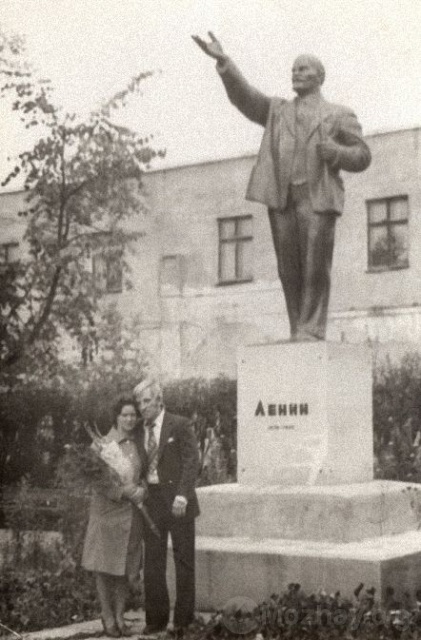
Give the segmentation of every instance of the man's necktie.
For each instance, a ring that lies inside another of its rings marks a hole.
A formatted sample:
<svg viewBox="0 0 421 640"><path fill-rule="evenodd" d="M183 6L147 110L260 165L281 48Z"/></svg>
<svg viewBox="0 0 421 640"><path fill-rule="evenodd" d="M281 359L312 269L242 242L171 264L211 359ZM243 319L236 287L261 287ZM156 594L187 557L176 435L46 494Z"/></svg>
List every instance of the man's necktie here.
<svg viewBox="0 0 421 640"><path fill-rule="evenodd" d="M157 461L158 445L155 435L154 430L155 425L153 424L148 427L149 432L147 448L148 466L148 474L156 474L158 459Z"/></svg>

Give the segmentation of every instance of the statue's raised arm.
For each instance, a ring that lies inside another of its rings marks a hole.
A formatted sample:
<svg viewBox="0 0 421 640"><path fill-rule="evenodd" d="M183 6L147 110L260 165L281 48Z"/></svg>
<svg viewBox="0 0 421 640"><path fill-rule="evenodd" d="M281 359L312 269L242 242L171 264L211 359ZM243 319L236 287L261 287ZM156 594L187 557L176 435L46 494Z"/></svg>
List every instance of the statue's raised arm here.
<svg viewBox="0 0 421 640"><path fill-rule="evenodd" d="M208 34L210 38L210 42L207 42L198 36L192 36L192 38L201 49L209 56L215 59L222 64L226 60L228 56L224 52L221 44L211 31L209 31Z"/></svg>
<svg viewBox="0 0 421 640"><path fill-rule="evenodd" d="M192 37L201 50L217 62L216 68L221 78L226 90L229 99L247 118L256 123L265 127L269 109L270 99L254 87L249 84L246 80L230 57L225 53L221 44L211 31L208 31L210 42L206 41L196 35Z"/></svg>

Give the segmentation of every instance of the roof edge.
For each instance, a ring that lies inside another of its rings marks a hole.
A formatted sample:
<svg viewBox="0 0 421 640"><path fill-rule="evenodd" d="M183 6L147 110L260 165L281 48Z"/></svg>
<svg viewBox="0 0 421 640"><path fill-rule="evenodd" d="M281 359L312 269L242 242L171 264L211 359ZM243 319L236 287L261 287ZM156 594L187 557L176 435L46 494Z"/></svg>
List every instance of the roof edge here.
<svg viewBox="0 0 421 640"><path fill-rule="evenodd" d="M186 169L197 166L202 166L214 164L226 161L231 161L255 157L259 151L255 151L251 151L235 156L228 156L216 158L212 158L196 161L198 162L192 162L180 163L163 167L152 168L144 173L147 175L158 173L162 173L179 169ZM419 130L421 132L421 125L415 125L394 129L382 129L371 131L363 136L366 138L370 138L379 136L390 135L411 131Z"/></svg>
<svg viewBox="0 0 421 640"><path fill-rule="evenodd" d="M206 159L193 162L180 163L163 167L152 168L144 172L144 175L149 175L159 173L163 173L180 169L187 169L192 167L209 165L229 161L252 158L256 156L259 151L250 151L239 155L233 156ZM392 135L409 131L413 131L417 130L421 132L421 125L415 125L392 129L381 129L372 131L364 135L364 138L370 138L379 136ZM20 187L15 189L10 189L6 191L0 190L0 196L14 193L25 192L24 188Z"/></svg>

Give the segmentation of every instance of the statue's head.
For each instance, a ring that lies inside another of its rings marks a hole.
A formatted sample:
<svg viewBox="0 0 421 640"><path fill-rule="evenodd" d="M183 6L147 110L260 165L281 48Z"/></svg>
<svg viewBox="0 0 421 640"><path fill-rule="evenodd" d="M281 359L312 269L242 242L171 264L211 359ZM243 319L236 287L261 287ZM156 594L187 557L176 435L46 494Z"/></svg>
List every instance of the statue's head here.
<svg viewBox="0 0 421 640"><path fill-rule="evenodd" d="M299 55L293 63L292 72L292 83L293 89L298 95L302 96L317 91L323 83L325 78L325 70L323 64L317 57L310 55Z"/></svg>

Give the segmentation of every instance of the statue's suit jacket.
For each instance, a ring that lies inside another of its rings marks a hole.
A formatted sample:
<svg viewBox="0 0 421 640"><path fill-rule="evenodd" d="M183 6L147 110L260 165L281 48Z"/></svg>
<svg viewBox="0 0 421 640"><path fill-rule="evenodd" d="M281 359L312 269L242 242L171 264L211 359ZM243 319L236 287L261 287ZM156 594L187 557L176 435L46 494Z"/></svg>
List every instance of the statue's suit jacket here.
<svg viewBox="0 0 421 640"><path fill-rule="evenodd" d="M269 208L282 210L286 208L289 187L293 164L295 144L295 125L296 99L291 101L276 97L270 98L251 86L231 60L227 60L222 66L218 63L217 68L231 102L249 119L265 127L258 157L249 181L246 198L264 204ZM327 102L321 96L319 109L308 132L306 150L306 170L312 208L316 212L324 212L331 211L341 215L344 204L344 188L340 173L341 169L353 172L359 172L367 168L371 160L370 150L362 138L362 130L356 116L349 108ZM337 158L333 166L328 166L321 158L317 149L317 144L329 137L339 145Z"/></svg>

